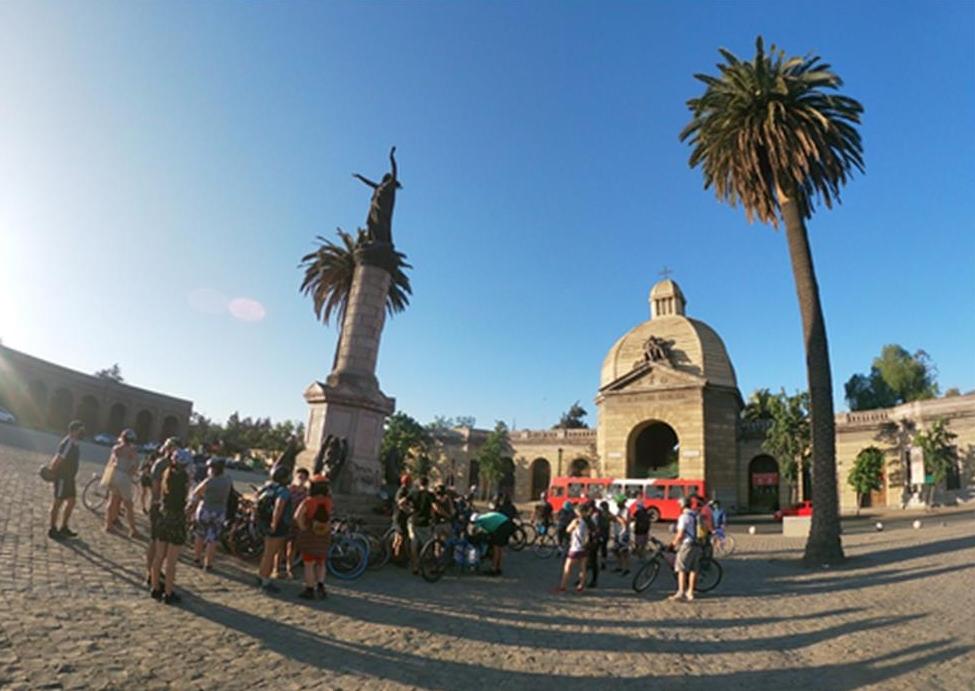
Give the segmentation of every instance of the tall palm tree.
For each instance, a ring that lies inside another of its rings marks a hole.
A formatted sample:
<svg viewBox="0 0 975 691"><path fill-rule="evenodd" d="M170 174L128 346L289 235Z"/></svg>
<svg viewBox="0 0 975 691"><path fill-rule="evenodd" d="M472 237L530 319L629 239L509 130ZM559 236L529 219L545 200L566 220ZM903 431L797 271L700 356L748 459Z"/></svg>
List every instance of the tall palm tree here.
<svg viewBox="0 0 975 691"><path fill-rule="evenodd" d="M740 201L750 222L754 217L777 228L780 219L784 224L802 320L811 403L813 491L814 513L804 556L808 564L834 563L844 559L840 541L835 454L835 437L831 375L825 326L805 222L813 213L813 201L820 200L829 209L855 168L863 172L862 145L857 128L863 108L855 99L833 93L843 83L818 56L787 58L773 45L767 54L758 36L754 60L744 62L725 49L719 50L726 62L717 65L720 76L694 75L707 86L702 96L687 101L693 118L680 134L681 141L689 140L692 150L689 166L702 168L706 189L713 186L718 198L735 207Z"/></svg>
<svg viewBox="0 0 975 691"><path fill-rule="evenodd" d="M302 257L299 267L304 269L304 275L299 292L311 296L316 317L327 325L334 314L340 326L339 342L341 342L341 331L352 286L355 269L354 253L357 247L357 239L338 227L339 244L317 235L318 249ZM394 250L395 262L386 302L387 312L391 315L404 311L409 303L409 297L412 292L409 278L404 271L413 267L405 261L406 255ZM338 352L338 343L332 365L334 370Z"/></svg>

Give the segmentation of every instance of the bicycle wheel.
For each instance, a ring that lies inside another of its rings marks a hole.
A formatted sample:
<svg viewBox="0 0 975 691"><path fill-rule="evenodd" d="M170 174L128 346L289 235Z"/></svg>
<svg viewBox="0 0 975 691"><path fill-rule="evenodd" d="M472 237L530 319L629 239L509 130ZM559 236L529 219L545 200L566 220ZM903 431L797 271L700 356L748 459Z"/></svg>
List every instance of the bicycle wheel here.
<svg viewBox="0 0 975 691"><path fill-rule="evenodd" d="M370 533L364 533L369 545L369 552L368 569L377 569L382 567L389 561L390 555L390 543L382 537L378 537Z"/></svg>
<svg viewBox="0 0 975 691"><path fill-rule="evenodd" d="M443 540L436 538L427 542L423 547L419 556L421 576L430 583L438 581L444 575L448 561L451 557L447 552L446 546Z"/></svg>
<svg viewBox="0 0 975 691"><path fill-rule="evenodd" d="M535 544L538 534L534 524L528 523L521 525L525 535L525 540L526 546L531 546Z"/></svg>
<svg viewBox="0 0 975 691"><path fill-rule="evenodd" d="M554 536L546 533L538 536L533 547L534 552L537 557L545 559L549 558L555 554L557 550L557 544Z"/></svg>
<svg viewBox="0 0 975 691"><path fill-rule="evenodd" d="M328 553L327 564L328 571L337 578L344 580L352 580L361 576L368 564L368 544L361 540L342 536L332 543Z"/></svg>
<svg viewBox="0 0 975 691"><path fill-rule="evenodd" d="M659 573L660 561L657 557L652 559L644 563L636 573L633 579L632 586L634 591L638 593L644 592L654 581Z"/></svg>
<svg viewBox="0 0 975 691"><path fill-rule="evenodd" d="M263 555L264 547L264 538L256 528L252 524L244 523L237 527L233 534L233 543L237 554L246 559L258 559Z"/></svg>
<svg viewBox="0 0 975 691"><path fill-rule="evenodd" d="M100 477L94 474L84 487L82 496L83 504L92 512L99 512L104 506L108 499L109 494L109 490L101 484Z"/></svg>
<svg viewBox="0 0 975 691"><path fill-rule="evenodd" d="M712 541L713 551L713 555L717 557L723 557L731 555L734 552L736 544L732 535L726 535L722 537L715 535Z"/></svg>
<svg viewBox="0 0 975 691"><path fill-rule="evenodd" d="M701 560L700 569L696 584L696 591L704 593L713 590L721 581L723 574L720 564L714 559Z"/></svg>
<svg viewBox="0 0 975 691"><path fill-rule="evenodd" d="M508 545L513 551L521 551L526 545L527 538L524 527L520 525L516 527L509 540Z"/></svg>

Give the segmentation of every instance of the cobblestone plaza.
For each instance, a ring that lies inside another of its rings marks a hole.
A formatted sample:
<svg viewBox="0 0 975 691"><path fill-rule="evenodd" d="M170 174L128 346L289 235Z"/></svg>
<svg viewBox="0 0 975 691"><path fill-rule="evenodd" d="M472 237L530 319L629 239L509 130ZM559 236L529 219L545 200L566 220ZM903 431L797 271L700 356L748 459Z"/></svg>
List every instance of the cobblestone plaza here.
<svg viewBox="0 0 975 691"><path fill-rule="evenodd" d="M560 564L525 553L509 555L503 578L449 578L432 585L391 566L351 583L330 582L330 598L310 604L297 600L297 583L271 598L253 588L253 566L221 555L214 574L206 574L182 562L176 581L185 598L178 608L152 602L143 586L144 543L101 531L101 519L79 505L72 523L80 538L56 543L46 538L49 487L35 476L46 455L0 445L0 481L5 499L0 510L0 687L5 688L589 688L779 688L783 687L974 689L975 633L971 625L975 594L970 584L975 564L972 509L922 517L923 527L914 531L904 514L889 517L887 530L875 533L864 520L847 529L844 545L850 560L842 569L808 572L797 565L803 541L783 538L764 525L754 537L735 525L739 551L724 562L725 579L714 593L690 604L664 601L670 581L664 574L650 592L638 597L624 580L607 571L598 588L581 596L553 594ZM87 459L79 481L100 467Z"/></svg>

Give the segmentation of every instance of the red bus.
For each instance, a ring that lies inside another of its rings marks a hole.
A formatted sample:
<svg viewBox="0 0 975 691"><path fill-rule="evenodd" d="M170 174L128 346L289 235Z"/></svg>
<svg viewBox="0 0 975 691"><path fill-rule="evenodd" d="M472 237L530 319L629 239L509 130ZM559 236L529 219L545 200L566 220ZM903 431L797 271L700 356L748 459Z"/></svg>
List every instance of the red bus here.
<svg viewBox="0 0 975 691"><path fill-rule="evenodd" d="M555 477L551 481L548 493L548 498L555 511L560 510L566 501L577 503L590 499L597 501L608 500L612 511L616 511L616 499L621 496L625 497L628 511L632 512L635 505L641 502L648 510L652 520L676 520L680 514L679 499L694 494L701 497L707 497L704 479L629 479L569 477Z"/></svg>

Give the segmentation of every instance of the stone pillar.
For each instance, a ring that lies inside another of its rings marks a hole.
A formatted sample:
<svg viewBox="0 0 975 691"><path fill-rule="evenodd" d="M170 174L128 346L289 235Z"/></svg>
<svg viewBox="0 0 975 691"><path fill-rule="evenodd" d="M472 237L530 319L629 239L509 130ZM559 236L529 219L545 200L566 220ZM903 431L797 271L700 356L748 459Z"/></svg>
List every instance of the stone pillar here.
<svg viewBox="0 0 975 691"><path fill-rule="evenodd" d="M391 279L392 245L375 244L355 250L356 266L342 327L334 369L324 382L313 382L303 394L311 409L305 442L306 448L299 457L298 466L309 467L327 434L347 439L349 450L348 459L338 479L335 490L344 494L375 494L384 482L379 453L385 418L395 410L395 399L385 396L380 389L375 373L381 334L385 319L386 299Z"/></svg>

